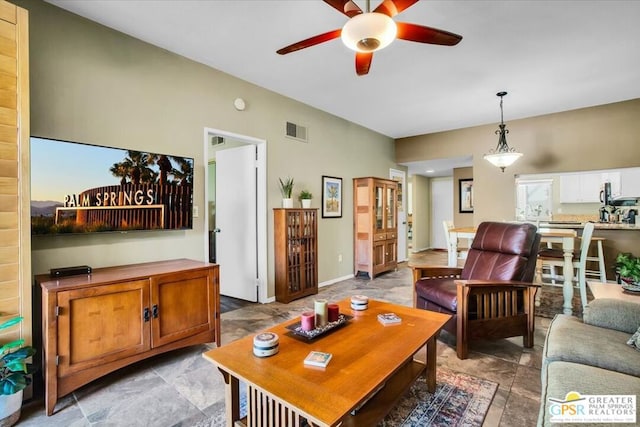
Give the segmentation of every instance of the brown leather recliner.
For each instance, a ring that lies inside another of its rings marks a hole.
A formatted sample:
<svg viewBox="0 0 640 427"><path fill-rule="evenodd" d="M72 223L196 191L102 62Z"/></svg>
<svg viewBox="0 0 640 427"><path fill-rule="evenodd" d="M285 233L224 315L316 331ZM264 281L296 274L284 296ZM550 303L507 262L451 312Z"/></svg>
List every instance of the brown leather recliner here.
<svg viewBox="0 0 640 427"><path fill-rule="evenodd" d="M478 227L463 268L429 266L412 263L414 286L414 307L454 315L443 329L457 336L456 348L459 359L467 359L468 341L479 338L496 339L522 335L524 347L533 347L535 295L539 285L533 283L540 238L535 225L497 222L483 222Z"/></svg>

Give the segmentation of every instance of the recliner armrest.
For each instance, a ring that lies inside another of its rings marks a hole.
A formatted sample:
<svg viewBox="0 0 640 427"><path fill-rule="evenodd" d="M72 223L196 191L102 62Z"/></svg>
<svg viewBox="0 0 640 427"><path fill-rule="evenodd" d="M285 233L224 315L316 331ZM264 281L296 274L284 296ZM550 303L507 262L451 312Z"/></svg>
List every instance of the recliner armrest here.
<svg viewBox="0 0 640 427"><path fill-rule="evenodd" d="M517 288L529 288L534 287L538 288L542 286L538 283L536 283L517 281L489 280L455 280L456 285L458 286L474 288L491 287L500 287L507 286Z"/></svg>
<svg viewBox="0 0 640 427"><path fill-rule="evenodd" d="M617 299L597 298L590 302L585 308L583 316L583 323L591 325L620 331L630 333L634 333L640 326L640 303Z"/></svg>
<svg viewBox="0 0 640 427"><path fill-rule="evenodd" d="M416 264L410 263L408 266L412 268L413 274L413 282L414 284L419 280L423 278L459 278L463 268L454 267L440 266L421 264Z"/></svg>

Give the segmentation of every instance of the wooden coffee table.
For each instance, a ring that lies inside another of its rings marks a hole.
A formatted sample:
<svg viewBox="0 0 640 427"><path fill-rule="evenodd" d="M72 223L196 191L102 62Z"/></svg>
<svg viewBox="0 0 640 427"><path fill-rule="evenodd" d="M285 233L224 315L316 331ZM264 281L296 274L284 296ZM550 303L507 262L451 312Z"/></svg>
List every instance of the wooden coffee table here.
<svg viewBox="0 0 640 427"><path fill-rule="evenodd" d="M385 416L420 375L425 373L429 390L434 392L436 384L436 336L451 316L444 314L370 300L366 311L352 311L349 298L339 302L341 313L353 316L347 325L309 342L292 334L285 326L298 322L299 317L267 329L280 337L279 353L262 359L252 354L254 334L204 353L204 357L216 365L224 377L227 425L278 426L298 426L302 417L315 426L374 425ZM307 367L302 362L311 350L333 353L333 357L326 368ZM247 384L247 419L240 420L239 381ZM384 326L377 321L377 314L394 312L403 319L400 324ZM426 364L413 359L414 354L426 345Z"/></svg>

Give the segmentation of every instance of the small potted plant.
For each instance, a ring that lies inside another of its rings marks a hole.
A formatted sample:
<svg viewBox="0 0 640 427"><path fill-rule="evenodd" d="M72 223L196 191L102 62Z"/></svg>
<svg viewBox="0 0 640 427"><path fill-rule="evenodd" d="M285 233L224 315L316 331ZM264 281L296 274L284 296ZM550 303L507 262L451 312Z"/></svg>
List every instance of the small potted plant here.
<svg viewBox="0 0 640 427"><path fill-rule="evenodd" d="M294 179L290 177L284 178L286 179L279 178L280 188L281 193L283 198L282 203L282 208L292 208L293 206L292 192L294 183Z"/></svg>
<svg viewBox="0 0 640 427"><path fill-rule="evenodd" d="M299 195L299 199L303 208L310 208L311 206L312 193L306 190L302 190Z"/></svg>
<svg viewBox="0 0 640 427"><path fill-rule="evenodd" d="M30 346L24 346L24 339L19 339L5 344L0 349L0 425L5 426L10 426L15 424L19 420L22 404L23 391L31 382L31 375L34 371L33 366L25 361L36 353L35 349ZM21 322L24 317L16 317L6 321L0 325L0 330L9 328Z"/></svg>
<svg viewBox="0 0 640 427"><path fill-rule="evenodd" d="M630 284L640 284L640 258L634 256L630 253L619 253L616 258L616 274L618 277L618 282L623 281Z"/></svg>

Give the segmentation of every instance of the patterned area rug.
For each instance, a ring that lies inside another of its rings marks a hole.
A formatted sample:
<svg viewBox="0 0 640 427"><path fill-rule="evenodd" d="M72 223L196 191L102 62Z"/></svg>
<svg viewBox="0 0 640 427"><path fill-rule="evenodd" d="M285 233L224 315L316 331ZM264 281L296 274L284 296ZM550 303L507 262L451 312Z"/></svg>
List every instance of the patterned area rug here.
<svg viewBox="0 0 640 427"><path fill-rule="evenodd" d="M496 383L461 373L451 371L445 368L438 367L436 392L432 394L427 391L425 380L422 376L402 398L399 403L385 418L378 426L383 427L390 427L457 426L481 426L483 422L498 386Z"/></svg>
<svg viewBox="0 0 640 427"><path fill-rule="evenodd" d="M462 373L454 372L438 366L437 373L437 384L435 393L431 394L427 390L424 377L419 378L411 388L400 400L398 404L377 427L422 427L481 426L499 384ZM198 422L193 427L220 427L225 426L224 417L224 407L220 407L220 413L208 419ZM241 393L241 416L246 416L246 395Z"/></svg>
<svg viewBox="0 0 640 427"><path fill-rule="evenodd" d="M563 313L563 303L564 299L563 294L563 288L560 286L555 286L544 284L538 291L540 294L540 306L536 308L536 315L541 317L552 318L557 314ZM582 316L582 308L579 288L574 288L574 293L572 301L573 311L574 315L581 318ZM593 297L588 287L587 288L587 300L591 301Z"/></svg>

